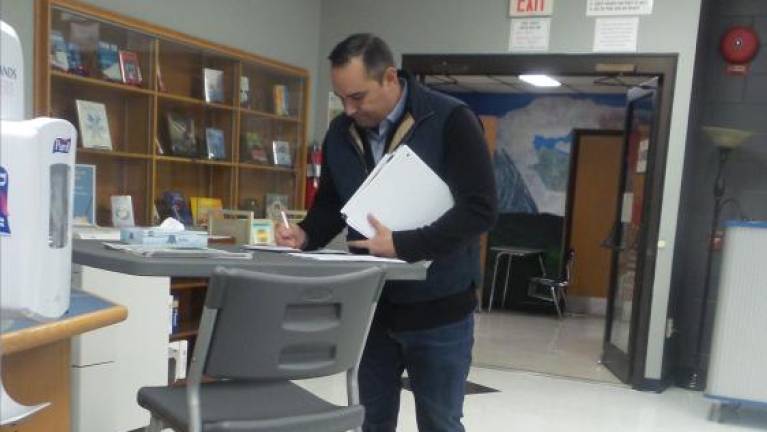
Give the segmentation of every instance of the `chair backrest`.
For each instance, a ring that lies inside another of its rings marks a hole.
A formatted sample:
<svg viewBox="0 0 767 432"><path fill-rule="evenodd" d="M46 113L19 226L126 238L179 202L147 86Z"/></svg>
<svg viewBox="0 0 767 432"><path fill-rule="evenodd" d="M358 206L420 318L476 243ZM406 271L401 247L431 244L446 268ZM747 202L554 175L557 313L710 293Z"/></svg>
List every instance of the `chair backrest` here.
<svg viewBox="0 0 767 432"><path fill-rule="evenodd" d="M216 311L203 371L205 375L216 378L251 379L299 379L329 375L354 368L359 360L372 316L384 282L384 271L378 268L370 268L360 271L329 276L290 276L261 273L237 269L216 268L208 288L205 304L206 312Z"/></svg>

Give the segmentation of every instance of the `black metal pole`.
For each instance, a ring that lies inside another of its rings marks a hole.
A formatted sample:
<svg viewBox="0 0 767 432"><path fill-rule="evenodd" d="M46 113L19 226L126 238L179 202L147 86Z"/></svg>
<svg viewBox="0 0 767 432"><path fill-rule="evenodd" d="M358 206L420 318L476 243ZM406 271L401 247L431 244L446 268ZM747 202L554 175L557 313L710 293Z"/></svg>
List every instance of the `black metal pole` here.
<svg viewBox="0 0 767 432"><path fill-rule="evenodd" d="M689 389L702 390L705 386L705 369L703 363L704 354L702 351L703 342L707 332L706 322L708 314L708 298L710 293L712 264L713 256L713 243L718 227L722 200L725 190L725 184L723 174L723 170L729 155L730 149L718 147L719 155L717 169L717 175L714 186L714 208L707 243L707 251L702 299L701 311L695 347L695 360L694 369L690 377L688 384Z"/></svg>

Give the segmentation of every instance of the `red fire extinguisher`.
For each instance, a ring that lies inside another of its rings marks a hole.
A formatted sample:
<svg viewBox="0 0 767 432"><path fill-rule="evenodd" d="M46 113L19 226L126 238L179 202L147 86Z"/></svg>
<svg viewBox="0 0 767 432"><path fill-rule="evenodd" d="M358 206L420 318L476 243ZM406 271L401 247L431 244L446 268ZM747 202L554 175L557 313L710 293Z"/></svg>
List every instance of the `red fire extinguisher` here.
<svg viewBox="0 0 767 432"><path fill-rule="evenodd" d="M305 206L307 209L311 207L318 189L321 172L322 156L321 147L317 141L313 142L308 151L307 172L306 181Z"/></svg>

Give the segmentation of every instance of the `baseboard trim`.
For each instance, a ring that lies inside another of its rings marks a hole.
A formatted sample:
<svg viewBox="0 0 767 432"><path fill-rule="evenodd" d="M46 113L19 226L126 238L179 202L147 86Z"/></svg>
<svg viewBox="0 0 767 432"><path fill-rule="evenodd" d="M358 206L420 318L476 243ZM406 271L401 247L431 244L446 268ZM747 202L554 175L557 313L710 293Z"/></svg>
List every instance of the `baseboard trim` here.
<svg viewBox="0 0 767 432"><path fill-rule="evenodd" d="M573 313L580 314L602 316L606 315L607 302L606 298L581 296L573 296L569 295L567 298L567 303L569 311Z"/></svg>

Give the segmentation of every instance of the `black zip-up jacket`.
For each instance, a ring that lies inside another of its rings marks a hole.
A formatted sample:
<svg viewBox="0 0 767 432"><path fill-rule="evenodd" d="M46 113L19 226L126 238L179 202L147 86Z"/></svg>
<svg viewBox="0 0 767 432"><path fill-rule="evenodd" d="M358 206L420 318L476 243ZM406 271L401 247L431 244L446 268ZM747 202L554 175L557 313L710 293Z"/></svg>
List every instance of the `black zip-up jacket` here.
<svg viewBox="0 0 767 432"><path fill-rule="evenodd" d="M393 327L414 328L428 327L457 320L471 310L474 304L473 287L479 276L479 235L491 228L496 219L497 198L492 167L482 128L477 118L463 102L425 87L405 73L400 72L400 77L408 82L408 94L404 114L389 136L386 152L392 152L399 144L406 144L426 162L448 185L454 197L455 205L436 221L424 227L393 233L394 246L398 257L409 262L433 260L425 281L390 281L385 286L381 304L403 309L401 315L414 315ZM307 250L324 246L346 226L339 211L366 177L371 168L366 152L365 134L358 130L350 117L342 114L332 121L323 144L323 163L319 188L313 205L300 225L308 234ZM350 228L348 239L360 239L360 234Z"/></svg>

